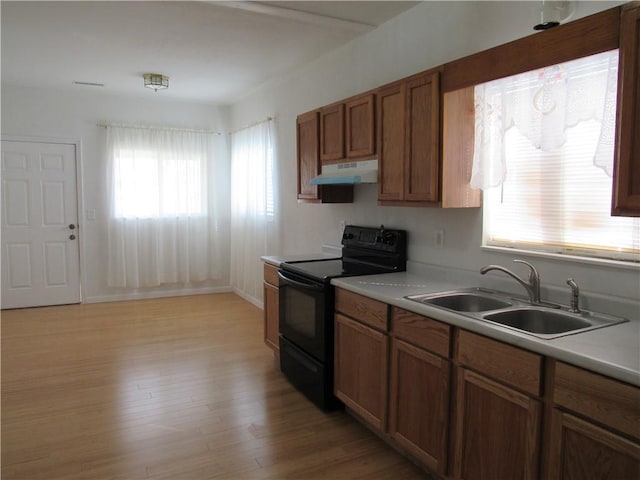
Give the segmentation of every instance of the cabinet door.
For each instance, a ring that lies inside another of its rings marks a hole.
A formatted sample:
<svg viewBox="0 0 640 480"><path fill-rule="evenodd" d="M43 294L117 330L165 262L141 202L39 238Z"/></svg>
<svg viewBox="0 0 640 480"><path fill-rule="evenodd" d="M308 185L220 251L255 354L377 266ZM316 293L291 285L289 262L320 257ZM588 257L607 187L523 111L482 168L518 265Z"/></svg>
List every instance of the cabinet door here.
<svg viewBox="0 0 640 480"><path fill-rule="evenodd" d="M384 431L386 426L388 357L388 336L339 314L335 315L335 360L334 387L336 396L357 414L380 431Z"/></svg>
<svg viewBox="0 0 640 480"><path fill-rule="evenodd" d="M541 406L539 401L463 368L458 368L455 411L454 449L452 467L454 477L464 479L537 479L540 450L540 438Z"/></svg>
<svg viewBox="0 0 640 480"><path fill-rule="evenodd" d="M322 164L329 163L336 163L345 158L344 129L344 103L323 108L320 112L320 138L321 152L320 156Z"/></svg>
<svg viewBox="0 0 640 480"><path fill-rule="evenodd" d="M318 112L311 112L297 117L297 141L298 181L297 198L301 200L312 201L320 201L318 186L309 184L310 180L320 174Z"/></svg>
<svg viewBox="0 0 640 480"><path fill-rule="evenodd" d="M394 201L403 200L404 181L405 114L405 94L404 84L398 83L380 90L377 95L377 128L378 176L378 200L382 201L387 200Z"/></svg>
<svg viewBox="0 0 640 480"><path fill-rule="evenodd" d="M279 329L278 325L279 319L279 289L271 284L264 283L264 340L267 345L275 350L279 350Z"/></svg>
<svg viewBox="0 0 640 480"><path fill-rule="evenodd" d="M439 72L433 72L422 75L407 82L406 89L406 119L405 178L404 199L410 201L439 202L440 121Z"/></svg>
<svg viewBox="0 0 640 480"><path fill-rule="evenodd" d="M449 369L450 365L448 361L401 341L393 339L392 344L390 380L391 388L390 393L389 432L393 439L429 468L441 474L446 472L446 456L448 441Z"/></svg>
<svg viewBox="0 0 640 480"><path fill-rule="evenodd" d="M586 478L595 480L616 479L640 479L640 445L555 408L552 419L552 429L549 462L549 470L546 477L561 480L581 480Z"/></svg>
<svg viewBox="0 0 640 480"><path fill-rule="evenodd" d="M640 216L640 84L638 80L640 76L640 6L637 2L632 6L623 6L621 19L620 44L620 59L617 113L617 134L613 192L613 215L628 216Z"/></svg>
<svg viewBox="0 0 640 480"><path fill-rule="evenodd" d="M355 158L371 156L375 154L374 129L374 95L370 94L350 101L346 103L346 134L347 158Z"/></svg>

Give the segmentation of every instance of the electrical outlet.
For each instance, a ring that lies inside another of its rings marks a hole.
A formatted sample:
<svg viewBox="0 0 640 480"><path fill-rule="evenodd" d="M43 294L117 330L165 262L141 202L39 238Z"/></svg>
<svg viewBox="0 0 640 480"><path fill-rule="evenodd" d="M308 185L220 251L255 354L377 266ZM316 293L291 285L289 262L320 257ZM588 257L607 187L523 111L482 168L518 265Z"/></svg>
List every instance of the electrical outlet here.
<svg viewBox="0 0 640 480"><path fill-rule="evenodd" d="M434 246L437 248L442 248L444 244L444 230L436 230L434 233Z"/></svg>

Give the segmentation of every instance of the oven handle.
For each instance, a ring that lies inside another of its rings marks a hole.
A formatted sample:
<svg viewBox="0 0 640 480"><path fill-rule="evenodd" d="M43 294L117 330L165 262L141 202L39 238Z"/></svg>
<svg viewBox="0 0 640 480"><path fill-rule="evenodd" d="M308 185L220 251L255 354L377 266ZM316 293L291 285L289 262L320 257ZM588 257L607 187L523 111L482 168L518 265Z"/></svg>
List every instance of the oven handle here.
<svg viewBox="0 0 640 480"><path fill-rule="evenodd" d="M304 290L308 290L318 292L324 291L324 286L313 283L299 282L301 281L294 280L289 277L284 273L278 270L278 277L285 283L299 288Z"/></svg>

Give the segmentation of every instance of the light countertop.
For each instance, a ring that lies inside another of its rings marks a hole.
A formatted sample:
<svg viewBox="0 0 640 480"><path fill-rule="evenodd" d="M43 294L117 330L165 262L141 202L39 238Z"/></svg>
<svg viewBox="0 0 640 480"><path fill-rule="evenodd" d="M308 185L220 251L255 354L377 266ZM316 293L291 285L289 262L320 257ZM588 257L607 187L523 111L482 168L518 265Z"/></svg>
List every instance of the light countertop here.
<svg viewBox="0 0 640 480"><path fill-rule="evenodd" d="M330 259L341 258L341 247L329 245L323 245L321 252L293 255L278 255L262 256L261 259L263 262L279 267L282 262L306 261L325 259Z"/></svg>
<svg viewBox="0 0 640 480"><path fill-rule="evenodd" d="M340 258L340 255L334 255L327 253L321 253L309 254L294 255L274 256L262 256L261 259L264 262L270 264L274 266L279 267L281 263L285 262L304 261L310 261L314 260L325 259Z"/></svg>
<svg viewBox="0 0 640 480"><path fill-rule="evenodd" d="M407 300L404 296L425 293L430 293L479 286L473 283L465 284L440 278L434 279L427 275L404 272L389 274L350 277L333 279L331 283L336 286L407 310L535 352L635 385L640 387L640 321L632 318L629 322L548 340L542 339L436 307Z"/></svg>

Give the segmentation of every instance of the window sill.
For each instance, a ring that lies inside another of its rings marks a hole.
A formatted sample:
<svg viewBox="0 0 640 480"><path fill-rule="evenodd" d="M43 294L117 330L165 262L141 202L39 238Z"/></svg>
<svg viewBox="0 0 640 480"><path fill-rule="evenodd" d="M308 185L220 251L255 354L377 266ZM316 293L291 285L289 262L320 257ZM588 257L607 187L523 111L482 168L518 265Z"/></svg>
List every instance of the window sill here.
<svg viewBox="0 0 640 480"><path fill-rule="evenodd" d="M526 256L550 259L573 263L579 263L609 268L632 270L640 271L640 263L599 258L584 257L565 254L518 249L516 248L484 245L480 247L484 251L516 254L520 256Z"/></svg>

